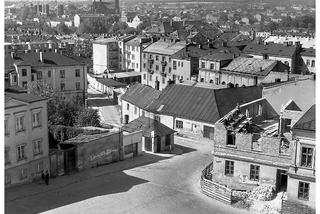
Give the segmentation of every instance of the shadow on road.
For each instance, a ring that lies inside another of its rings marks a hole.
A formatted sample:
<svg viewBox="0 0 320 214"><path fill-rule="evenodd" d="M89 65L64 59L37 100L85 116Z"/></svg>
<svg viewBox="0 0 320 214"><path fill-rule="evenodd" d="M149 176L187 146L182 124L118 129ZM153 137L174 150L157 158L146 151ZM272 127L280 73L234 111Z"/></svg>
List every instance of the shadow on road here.
<svg viewBox="0 0 320 214"><path fill-rule="evenodd" d="M87 103L88 107L97 107L108 106L115 105L114 101L109 99L110 100L103 98L105 99L87 99Z"/></svg>
<svg viewBox="0 0 320 214"><path fill-rule="evenodd" d="M196 149L180 145L176 144L174 145L177 150L181 150L183 152L180 154L179 155L192 152L196 151Z"/></svg>

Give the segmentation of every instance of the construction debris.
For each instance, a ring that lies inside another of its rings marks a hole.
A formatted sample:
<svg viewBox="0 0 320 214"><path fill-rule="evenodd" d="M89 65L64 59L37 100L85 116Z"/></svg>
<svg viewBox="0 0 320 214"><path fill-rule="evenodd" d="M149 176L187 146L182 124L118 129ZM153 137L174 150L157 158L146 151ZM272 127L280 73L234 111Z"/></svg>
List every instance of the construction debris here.
<svg viewBox="0 0 320 214"><path fill-rule="evenodd" d="M275 192L272 185L266 185L266 184L257 187L253 189L249 196L249 199L253 200L268 201L272 200L275 194Z"/></svg>

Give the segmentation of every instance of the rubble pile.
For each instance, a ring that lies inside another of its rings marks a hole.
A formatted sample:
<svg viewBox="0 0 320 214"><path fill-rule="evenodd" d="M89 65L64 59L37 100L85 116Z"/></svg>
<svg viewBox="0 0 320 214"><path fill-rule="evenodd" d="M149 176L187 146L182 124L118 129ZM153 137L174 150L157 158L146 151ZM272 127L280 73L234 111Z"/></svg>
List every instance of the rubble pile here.
<svg viewBox="0 0 320 214"><path fill-rule="evenodd" d="M272 185L262 185L253 189L249 196L249 199L253 200L268 201L272 200L272 199L275 193Z"/></svg>
<svg viewBox="0 0 320 214"><path fill-rule="evenodd" d="M273 208L269 205L265 205L261 211L258 213L263 214L280 214L280 210Z"/></svg>

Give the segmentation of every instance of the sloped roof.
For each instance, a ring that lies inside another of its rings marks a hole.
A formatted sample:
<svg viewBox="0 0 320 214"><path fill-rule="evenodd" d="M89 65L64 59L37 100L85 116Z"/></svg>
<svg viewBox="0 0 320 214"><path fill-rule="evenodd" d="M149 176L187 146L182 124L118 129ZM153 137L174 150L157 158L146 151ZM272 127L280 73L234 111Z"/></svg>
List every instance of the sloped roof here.
<svg viewBox="0 0 320 214"><path fill-rule="evenodd" d="M138 107L144 109L151 104L154 100L158 98L161 93L161 91L155 89L149 86L138 83L136 83L128 89L122 96L121 99L126 101L137 106Z"/></svg>
<svg viewBox="0 0 320 214"><path fill-rule="evenodd" d="M184 42L172 42L162 41L158 41L154 43L153 43L146 48L145 47L144 52L156 53L161 54L168 55L172 55L176 53L186 47L186 43Z"/></svg>
<svg viewBox="0 0 320 214"><path fill-rule="evenodd" d="M143 130L143 136L149 137L151 136L151 132L154 131L155 132L155 136L165 136L170 134L174 134L172 133L176 132L172 129L166 126L160 122L156 120L149 118L143 117L143 116L138 118L123 126L122 129L123 130L131 133L132 132Z"/></svg>
<svg viewBox="0 0 320 214"><path fill-rule="evenodd" d="M23 93L19 93L5 92L5 97L8 98L6 97L18 100L23 102L30 103L36 102L44 100L47 100L47 98L36 96L32 94Z"/></svg>
<svg viewBox="0 0 320 214"><path fill-rule="evenodd" d="M316 56L316 53L314 52L316 52L314 48L303 48L300 53L301 56L305 56L314 57Z"/></svg>
<svg viewBox="0 0 320 214"><path fill-rule="evenodd" d="M293 129L299 129L304 130L315 131L316 129L316 124L315 111L316 109L314 104L295 124L293 127Z"/></svg>
<svg viewBox="0 0 320 214"><path fill-rule="evenodd" d="M126 84L116 81L112 79L106 78L96 78L97 81L102 84L108 87L116 87L114 88L122 87L126 87Z"/></svg>
<svg viewBox="0 0 320 214"><path fill-rule="evenodd" d="M301 110L296 103L292 100L291 100L286 104L288 105L284 106L285 111L286 110L297 111L301 111Z"/></svg>
<svg viewBox="0 0 320 214"><path fill-rule="evenodd" d="M277 66L278 62L274 60L269 60L253 58L239 57L234 59L233 59L228 66L225 67L221 70L227 71L240 73L245 74L252 74L260 76L264 76L266 75Z"/></svg>
<svg viewBox="0 0 320 214"><path fill-rule="evenodd" d="M234 55L229 53L221 53L217 52L219 53L212 53L202 57L200 58L202 59L214 61L225 60L230 60L234 58Z"/></svg>
<svg viewBox="0 0 320 214"><path fill-rule="evenodd" d="M243 52L249 54L257 54L261 55L266 54L274 56L290 57L290 59L294 55L296 48L295 46L286 46L282 44L277 44L271 43L264 45L266 44L262 44L250 43L252 44L248 44L244 49Z"/></svg>
<svg viewBox="0 0 320 214"><path fill-rule="evenodd" d="M46 53L42 53L43 61L42 63L40 60L40 53L28 53L18 54L13 58L12 59L11 55L6 55L5 58L5 66L8 67L14 63L21 65L36 66L54 66L52 65L61 66L82 65L83 63L61 54L52 52L44 52Z"/></svg>
<svg viewBox="0 0 320 214"><path fill-rule="evenodd" d="M174 84L166 87L162 92L159 98L152 103L148 108L149 111L156 113L178 117L203 122L214 123L223 116L235 107L237 103L241 104L242 103L249 102L256 99L261 98L262 94L261 88L256 86L252 87L236 88L214 89L203 88L178 84Z"/></svg>

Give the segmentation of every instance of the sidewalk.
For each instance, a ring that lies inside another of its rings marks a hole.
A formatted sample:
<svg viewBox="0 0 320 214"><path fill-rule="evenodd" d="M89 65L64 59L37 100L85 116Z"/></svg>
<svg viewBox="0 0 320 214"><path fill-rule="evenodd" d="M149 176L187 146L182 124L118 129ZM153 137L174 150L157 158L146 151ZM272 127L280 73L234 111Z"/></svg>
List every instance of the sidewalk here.
<svg viewBox="0 0 320 214"><path fill-rule="evenodd" d="M142 165L146 165L160 161L171 157L175 155L175 154L165 157L155 154L142 153L142 155L134 158L130 158L123 161L121 161L102 166L89 169L85 169L84 171L76 172L75 173L54 178L51 178L48 186L43 182L37 182L24 184L11 187L5 189L5 201L7 202L31 196L39 194L50 191L55 191L64 187L71 184L76 183L87 180L91 178L105 175L137 167Z"/></svg>

